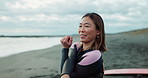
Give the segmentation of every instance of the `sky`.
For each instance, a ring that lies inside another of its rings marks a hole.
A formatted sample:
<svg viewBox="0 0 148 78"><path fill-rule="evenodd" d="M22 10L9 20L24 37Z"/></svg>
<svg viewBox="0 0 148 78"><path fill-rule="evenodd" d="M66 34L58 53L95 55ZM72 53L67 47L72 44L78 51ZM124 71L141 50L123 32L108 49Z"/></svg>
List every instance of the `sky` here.
<svg viewBox="0 0 148 78"><path fill-rule="evenodd" d="M0 0L0 35L66 35L77 34L80 21L82 16L87 13L93 12L97 13L102 16L105 26L105 32L108 33L113 33L124 32L139 29L148 28L148 0Z"/></svg>

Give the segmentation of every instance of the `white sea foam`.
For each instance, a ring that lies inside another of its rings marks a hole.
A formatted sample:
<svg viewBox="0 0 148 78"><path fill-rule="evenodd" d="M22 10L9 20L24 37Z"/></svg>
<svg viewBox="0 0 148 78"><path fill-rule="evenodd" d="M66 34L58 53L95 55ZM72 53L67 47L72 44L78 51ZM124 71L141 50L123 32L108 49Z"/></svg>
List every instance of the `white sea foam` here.
<svg viewBox="0 0 148 78"><path fill-rule="evenodd" d="M23 52L27 51L34 50L42 49L51 47L55 45L60 44L60 41L61 37L51 37L47 38L49 37L37 38L28 38L22 37L24 38L0 38L0 57L8 56L14 54Z"/></svg>

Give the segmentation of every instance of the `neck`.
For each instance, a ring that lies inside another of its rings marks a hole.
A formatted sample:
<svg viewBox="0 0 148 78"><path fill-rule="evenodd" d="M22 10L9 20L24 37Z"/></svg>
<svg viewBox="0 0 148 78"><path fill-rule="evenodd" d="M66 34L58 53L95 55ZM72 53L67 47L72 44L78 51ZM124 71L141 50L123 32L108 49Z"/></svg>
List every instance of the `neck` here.
<svg viewBox="0 0 148 78"><path fill-rule="evenodd" d="M83 45L83 50L87 50L90 49L94 41L92 41L88 43L82 43Z"/></svg>

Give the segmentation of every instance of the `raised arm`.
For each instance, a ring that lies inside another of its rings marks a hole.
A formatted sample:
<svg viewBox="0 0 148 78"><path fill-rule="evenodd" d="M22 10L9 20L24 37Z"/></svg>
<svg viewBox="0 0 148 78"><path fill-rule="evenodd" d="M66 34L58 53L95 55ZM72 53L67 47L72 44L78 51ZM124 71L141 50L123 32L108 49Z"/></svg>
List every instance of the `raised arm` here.
<svg viewBox="0 0 148 78"><path fill-rule="evenodd" d="M61 65L61 72L62 74L63 66L68 57L68 55L69 49L71 45L73 40L72 41L72 37L68 36L66 36L60 40L61 43L63 48L62 51ZM60 77L62 78L70 78L69 75L64 75L62 76Z"/></svg>

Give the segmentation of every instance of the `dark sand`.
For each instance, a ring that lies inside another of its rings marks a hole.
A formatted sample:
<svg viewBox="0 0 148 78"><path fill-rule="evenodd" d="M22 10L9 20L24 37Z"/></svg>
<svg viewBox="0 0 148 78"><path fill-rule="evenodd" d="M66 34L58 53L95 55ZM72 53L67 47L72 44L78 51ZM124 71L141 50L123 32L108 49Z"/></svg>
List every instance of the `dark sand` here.
<svg viewBox="0 0 148 78"><path fill-rule="evenodd" d="M9 56L8 57L0 58L0 78L58 78L59 76L60 59L61 51L61 45L58 45L50 48L39 50L30 51L22 53ZM106 42L109 49L109 51L102 54L103 56L105 68L106 70L111 69L130 68L148 68L148 29L143 29L145 30L140 30L123 33L106 35ZM76 36L74 36L74 42L79 40L80 39ZM113 78L115 77L111 77L109 78Z"/></svg>

